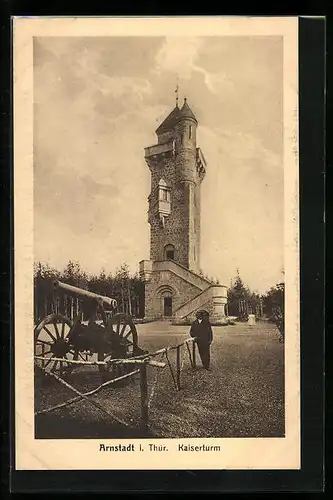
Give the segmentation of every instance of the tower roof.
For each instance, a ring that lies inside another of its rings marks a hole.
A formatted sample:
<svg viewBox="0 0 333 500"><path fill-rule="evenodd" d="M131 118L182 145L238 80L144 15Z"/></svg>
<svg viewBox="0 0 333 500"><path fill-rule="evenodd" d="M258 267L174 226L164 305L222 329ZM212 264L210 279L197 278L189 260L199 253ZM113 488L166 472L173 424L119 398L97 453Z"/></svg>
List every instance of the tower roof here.
<svg viewBox="0 0 333 500"><path fill-rule="evenodd" d="M187 103L187 99L185 97L184 103L181 109L177 105L156 130L157 135L167 132L173 129L177 121L182 118L189 118L195 120L197 123L197 119L191 109Z"/></svg>
<svg viewBox="0 0 333 500"><path fill-rule="evenodd" d="M194 119L197 123L197 120L194 114L191 109L187 103L187 99L185 97L183 106L180 111L179 116L183 118L189 118Z"/></svg>
<svg viewBox="0 0 333 500"><path fill-rule="evenodd" d="M173 110L162 123L156 130L156 134L161 134L170 130L172 130L176 122L180 116L180 110L178 106L176 106Z"/></svg>

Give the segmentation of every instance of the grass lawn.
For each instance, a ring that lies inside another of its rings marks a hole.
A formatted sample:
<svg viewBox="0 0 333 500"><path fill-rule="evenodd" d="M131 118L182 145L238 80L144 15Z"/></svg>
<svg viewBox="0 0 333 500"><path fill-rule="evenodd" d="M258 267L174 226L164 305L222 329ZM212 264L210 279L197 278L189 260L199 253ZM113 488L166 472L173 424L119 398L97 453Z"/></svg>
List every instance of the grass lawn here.
<svg viewBox="0 0 333 500"><path fill-rule="evenodd" d="M152 367L148 368L149 395L154 385L155 390L151 398L149 415L150 435L157 437L278 437L284 436L284 355L283 344L279 344L277 327L268 323L259 323L253 327L243 324L213 327L214 339L211 351L211 365L212 371L208 372L201 368L200 360L197 354L197 371L191 368L186 348L184 348L184 361L181 379L182 389L178 392L174 389L172 377L168 366L161 370ZM86 402L78 402L68 407L36 418L36 438L62 438L139 437L143 432L139 429L140 405L139 379L132 382L121 388L107 388L93 397L116 415L131 424L131 429L125 429ZM189 326L172 326L167 321L137 325L139 345L151 351L170 345L176 345L188 337ZM36 407L43 408L69 399L73 394L57 382L49 381L36 385ZM91 390L102 382L96 367L73 370L68 381L80 390ZM171 351L169 357L171 364L175 368L175 351Z"/></svg>

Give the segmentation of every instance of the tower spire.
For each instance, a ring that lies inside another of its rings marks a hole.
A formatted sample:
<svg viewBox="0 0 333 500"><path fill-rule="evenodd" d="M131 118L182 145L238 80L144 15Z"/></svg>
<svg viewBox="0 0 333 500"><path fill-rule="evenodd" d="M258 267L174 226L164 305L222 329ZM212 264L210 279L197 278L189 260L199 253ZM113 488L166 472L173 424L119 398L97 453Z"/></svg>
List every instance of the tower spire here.
<svg viewBox="0 0 333 500"><path fill-rule="evenodd" d="M178 94L179 90L179 86L177 82L175 93L176 93L176 107L178 107L178 102L179 96Z"/></svg>

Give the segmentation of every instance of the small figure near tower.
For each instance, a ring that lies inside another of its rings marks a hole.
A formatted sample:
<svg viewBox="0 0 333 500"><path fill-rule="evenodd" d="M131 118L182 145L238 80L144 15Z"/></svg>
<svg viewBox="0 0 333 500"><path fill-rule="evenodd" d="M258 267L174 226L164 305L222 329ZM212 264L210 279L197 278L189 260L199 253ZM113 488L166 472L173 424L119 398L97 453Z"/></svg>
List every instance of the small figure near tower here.
<svg viewBox="0 0 333 500"><path fill-rule="evenodd" d="M203 305L202 300L211 303L213 288L220 288L219 292L226 296L226 287L214 286L198 274L200 267L200 215L201 199L200 188L206 173L206 161L196 141L198 122L185 97L182 108L178 108L178 84L176 90L176 106L156 130L157 145L145 148L145 159L151 173L151 190L148 200L148 221L150 225L150 261L141 261L140 266L140 275L146 282L145 305L145 315L149 318L170 317L185 321ZM197 298L198 307L189 302L198 295L204 295Z"/></svg>

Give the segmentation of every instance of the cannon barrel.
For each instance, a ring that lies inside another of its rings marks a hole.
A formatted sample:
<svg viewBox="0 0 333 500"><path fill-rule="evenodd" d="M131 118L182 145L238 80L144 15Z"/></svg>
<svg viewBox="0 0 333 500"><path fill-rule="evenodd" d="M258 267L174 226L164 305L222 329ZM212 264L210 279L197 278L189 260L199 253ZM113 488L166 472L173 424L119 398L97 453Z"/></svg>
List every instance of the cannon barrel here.
<svg viewBox="0 0 333 500"><path fill-rule="evenodd" d="M55 281L53 285L55 289L62 289L70 293L90 299L102 301L103 303L108 305L115 309L117 306L117 302L115 299L100 295L71 285L69 285L60 281Z"/></svg>

